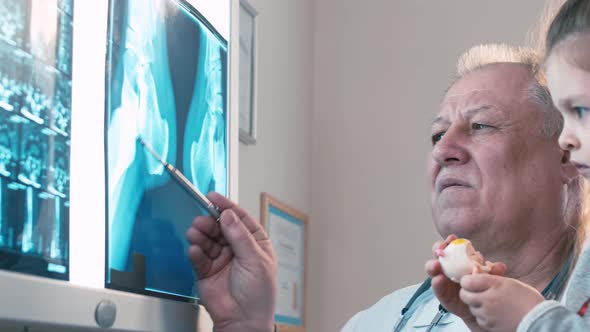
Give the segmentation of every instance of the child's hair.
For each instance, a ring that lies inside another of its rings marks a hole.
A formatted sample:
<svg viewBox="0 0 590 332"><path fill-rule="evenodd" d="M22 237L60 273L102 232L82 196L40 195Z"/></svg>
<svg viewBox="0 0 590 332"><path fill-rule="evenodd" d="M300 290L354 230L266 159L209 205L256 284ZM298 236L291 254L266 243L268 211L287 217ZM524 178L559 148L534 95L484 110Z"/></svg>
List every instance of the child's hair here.
<svg viewBox="0 0 590 332"><path fill-rule="evenodd" d="M567 201L565 209L565 217L568 229L564 238L563 247L564 252L569 252L572 245L574 250L574 262L576 262L579 255L582 251L588 235L590 232L590 183L582 176L578 176L570 181L567 187ZM576 264L572 264L572 270Z"/></svg>
<svg viewBox="0 0 590 332"><path fill-rule="evenodd" d="M545 42L546 55L548 55L563 41L572 36L578 36L588 32L590 32L590 0L568 0L562 6L550 25L546 35Z"/></svg>

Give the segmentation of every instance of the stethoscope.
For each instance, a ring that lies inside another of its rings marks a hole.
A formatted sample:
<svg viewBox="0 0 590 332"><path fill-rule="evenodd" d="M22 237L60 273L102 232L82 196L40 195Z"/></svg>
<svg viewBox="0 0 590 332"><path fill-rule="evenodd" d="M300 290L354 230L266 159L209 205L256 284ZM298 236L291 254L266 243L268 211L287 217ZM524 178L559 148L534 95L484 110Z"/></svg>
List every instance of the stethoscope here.
<svg viewBox="0 0 590 332"><path fill-rule="evenodd" d="M542 294L546 300L553 300L557 298L558 294L560 294L565 284L570 267L573 255L573 251L560 270L543 291ZM414 293L410 299L402 309L401 314L394 326L393 332L400 332L411 315L410 310L418 298L424 293L430 289L431 285L431 278L427 278ZM430 324L426 332L432 332L434 329L449 312L440 304L437 312ZM410 315L406 315L409 311Z"/></svg>

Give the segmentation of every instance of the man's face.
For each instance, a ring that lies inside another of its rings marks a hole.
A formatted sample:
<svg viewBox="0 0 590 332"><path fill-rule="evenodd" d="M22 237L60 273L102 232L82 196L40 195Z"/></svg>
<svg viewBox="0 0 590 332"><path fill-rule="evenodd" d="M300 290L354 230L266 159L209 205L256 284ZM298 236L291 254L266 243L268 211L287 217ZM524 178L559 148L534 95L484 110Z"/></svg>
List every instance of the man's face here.
<svg viewBox="0 0 590 332"><path fill-rule="evenodd" d="M479 242L503 238L526 236L531 227L545 227L536 220L538 216L550 214L555 216L555 220L561 221L563 186L561 167L563 154L557 143L557 138L542 134L542 110L528 98L525 91L532 81L532 75L524 66L513 64L498 64L488 66L468 74L455 83L445 96L440 112L432 124L432 157L429 164L431 179L431 206L435 226L443 237L453 233Z"/></svg>

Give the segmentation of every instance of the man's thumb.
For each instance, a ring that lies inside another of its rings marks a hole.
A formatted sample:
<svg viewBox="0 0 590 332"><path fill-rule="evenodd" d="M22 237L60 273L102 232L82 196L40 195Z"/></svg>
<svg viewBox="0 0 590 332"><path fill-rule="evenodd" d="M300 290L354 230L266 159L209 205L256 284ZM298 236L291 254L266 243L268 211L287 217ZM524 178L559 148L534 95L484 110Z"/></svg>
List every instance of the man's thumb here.
<svg viewBox="0 0 590 332"><path fill-rule="evenodd" d="M252 257L256 255L256 243L252 235L233 210L226 210L222 212L220 219L221 230L225 238L231 246L235 256L239 259L242 258Z"/></svg>
<svg viewBox="0 0 590 332"><path fill-rule="evenodd" d="M507 267L505 263L501 262L496 262L498 263L494 263L490 272L491 275L504 276L507 270Z"/></svg>

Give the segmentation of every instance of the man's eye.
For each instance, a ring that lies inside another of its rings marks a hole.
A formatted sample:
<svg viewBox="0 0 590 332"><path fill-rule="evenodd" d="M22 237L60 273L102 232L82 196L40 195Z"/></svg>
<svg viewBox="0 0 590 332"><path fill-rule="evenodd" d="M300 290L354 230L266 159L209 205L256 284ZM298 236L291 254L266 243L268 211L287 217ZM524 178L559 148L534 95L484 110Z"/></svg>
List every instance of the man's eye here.
<svg viewBox="0 0 590 332"><path fill-rule="evenodd" d="M431 136L432 144L434 145L441 140L445 133L446 132L442 132L435 134Z"/></svg>
<svg viewBox="0 0 590 332"><path fill-rule="evenodd" d="M473 130L480 130L485 129L490 127L491 126L479 123L473 123L471 126Z"/></svg>
<svg viewBox="0 0 590 332"><path fill-rule="evenodd" d="M573 107L572 110L576 116L580 119L581 119L587 115L590 110L590 108L584 107Z"/></svg>

